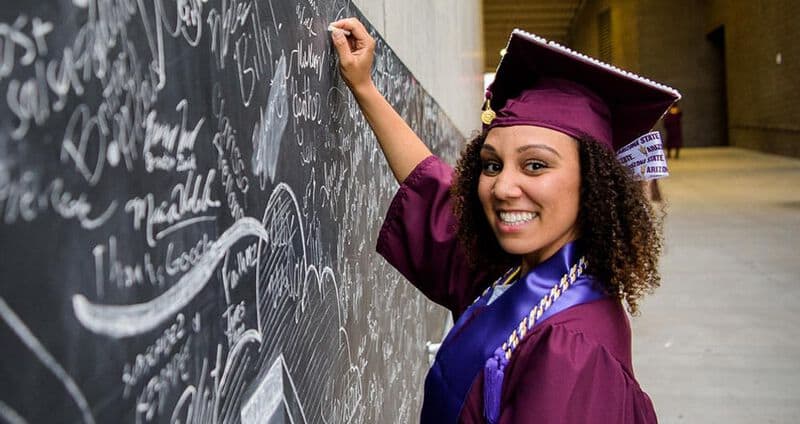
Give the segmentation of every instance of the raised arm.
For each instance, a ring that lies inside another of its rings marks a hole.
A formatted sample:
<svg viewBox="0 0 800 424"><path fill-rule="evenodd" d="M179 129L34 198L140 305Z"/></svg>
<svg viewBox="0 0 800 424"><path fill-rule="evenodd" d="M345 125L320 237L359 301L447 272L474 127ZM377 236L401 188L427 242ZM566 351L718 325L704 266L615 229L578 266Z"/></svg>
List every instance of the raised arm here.
<svg viewBox="0 0 800 424"><path fill-rule="evenodd" d="M332 38L339 60L340 71L374 133L393 173L398 182L402 183L415 167L432 153L376 88L371 77L371 69L374 56L375 42L361 22L353 17L333 22ZM345 35L343 30L349 31L351 35Z"/></svg>

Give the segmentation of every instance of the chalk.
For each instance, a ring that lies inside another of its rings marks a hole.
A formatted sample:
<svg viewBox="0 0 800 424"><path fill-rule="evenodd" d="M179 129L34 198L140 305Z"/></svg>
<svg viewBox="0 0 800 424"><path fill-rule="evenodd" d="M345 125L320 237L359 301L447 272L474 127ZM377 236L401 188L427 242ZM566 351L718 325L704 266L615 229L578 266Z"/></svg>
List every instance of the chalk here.
<svg viewBox="0 0 800 424"><path fill-rule="evenodd" d="M337 27L332 24L330 24L327 29L328 31L333 32L334 30L338 30L342 31L345 35L346 36L350 36L351 34L351 32L347 30L343 29Z"/></svg>

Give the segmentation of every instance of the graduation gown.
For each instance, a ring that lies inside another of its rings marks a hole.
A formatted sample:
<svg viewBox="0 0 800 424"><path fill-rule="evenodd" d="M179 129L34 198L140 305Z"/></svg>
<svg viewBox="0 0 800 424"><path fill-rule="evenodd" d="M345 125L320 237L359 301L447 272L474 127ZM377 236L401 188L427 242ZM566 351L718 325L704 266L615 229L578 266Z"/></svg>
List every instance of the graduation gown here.
<svg viewBox="0 0 800 424"><path fill-rule="evenodd" d="M501 395L499 423L656 423L656 416L650 399L637 383L632 370L630 326L622 305L615 299L605 298L575 306L560 312L537 324L514 352L506 369ZM456 238L456 221L453 215L449 190L453 176L453 169L436 157L432 156L420 163L402 184L391 204L379 236L377 250L414 285L433 301L449 309L457 319L496 276L488 276L469 269L464 253ZM458 423L484 423L483 372L475 375L458 416Z"/></svg>

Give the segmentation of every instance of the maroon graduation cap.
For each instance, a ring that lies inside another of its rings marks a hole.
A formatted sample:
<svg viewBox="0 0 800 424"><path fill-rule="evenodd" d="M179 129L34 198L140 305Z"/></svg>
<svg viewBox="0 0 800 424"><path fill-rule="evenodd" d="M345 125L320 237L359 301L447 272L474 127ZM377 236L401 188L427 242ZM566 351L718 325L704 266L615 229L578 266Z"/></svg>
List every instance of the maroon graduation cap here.
<svg viewBox="0 0 800 424"><path fill-rule="evenodd" d="M589 136L615 151L649 131L673 103L680 99L680 93L674 89L604 63L532 34L514 29L498 68L494 81L488 88L482 116L485 131L497 126L530 125L546 127L565 133L573 137Z"/></svg>

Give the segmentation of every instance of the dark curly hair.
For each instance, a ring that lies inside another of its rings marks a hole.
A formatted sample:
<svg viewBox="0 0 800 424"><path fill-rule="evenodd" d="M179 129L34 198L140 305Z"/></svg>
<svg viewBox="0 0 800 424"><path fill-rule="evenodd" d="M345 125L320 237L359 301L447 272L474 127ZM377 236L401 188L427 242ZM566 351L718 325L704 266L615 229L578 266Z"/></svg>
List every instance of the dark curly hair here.
<svg viewBox="0 0 800 424"><path fill-rule="evenodd" d="M645 195L642 187L618 161L613 153L591 138L585 137L578 140L581 176L580 203L578 218L579 235L589 266L588 272L602 282L603 288L608 294L626 302L631 313L637 313L639 299L659 286L661 280L658 268L658 261L662 251L661 218L655 212ZM454 211L458 221L458 236L461 243L465 246L470 264L473 268L486 270L492 275L499 275L509 267L519 262L520 258L506 253L500 246L485 217L477 192L481 170L480 151L486 139L486 132L475 137L466 147L456 166L456 177L451 190L454 198Z"/></svg>

